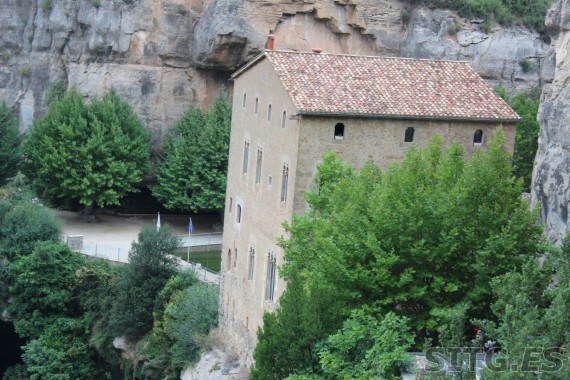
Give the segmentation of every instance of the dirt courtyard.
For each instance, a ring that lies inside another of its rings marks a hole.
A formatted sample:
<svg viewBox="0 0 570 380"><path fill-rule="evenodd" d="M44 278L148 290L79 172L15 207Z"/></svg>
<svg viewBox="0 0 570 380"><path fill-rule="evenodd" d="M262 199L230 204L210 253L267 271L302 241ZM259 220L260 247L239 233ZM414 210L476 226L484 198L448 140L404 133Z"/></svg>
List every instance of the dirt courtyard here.
<svg viewBox="0 0 570 380"><path fill-rule="evenodd" d="M133 241L137 239L139 233L144 225L149 225L156 226L157 215L113 215L103 214L99 215L100 222L89 222L81 218L78 212L62 211L54 211L64 221L63 232L67 236L78 235L82 235L85 241L94 243L107 244L117 246L129 246ZM195 229L193 234L200 234L216 232L221 232L221 224L220 217L216 215L199 215L191 217ZM188 235L187 228L190 216L171 215L160 214L161 225L170 224L177 235Z"/></svg>

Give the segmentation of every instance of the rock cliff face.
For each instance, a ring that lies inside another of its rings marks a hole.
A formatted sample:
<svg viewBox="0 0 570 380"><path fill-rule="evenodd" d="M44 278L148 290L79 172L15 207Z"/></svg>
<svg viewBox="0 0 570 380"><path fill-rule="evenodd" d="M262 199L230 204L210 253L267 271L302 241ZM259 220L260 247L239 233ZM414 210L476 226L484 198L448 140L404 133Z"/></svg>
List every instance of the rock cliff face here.
<svg viewBox="0 0 570 380"><path fill-rule="evenodd" d="M18 106L23 127L28 127L33 117L41 115L45 110L44 93L50 81L60 80L76 86L89 97L102 94L112 86L133 105L157 140L165 128L169 128L190 103L206 105L212 100L219 85L226 82L231 72L263 50L269 30L276 30L276 48L309 51L313 47L322 47L326 52L462 60L468 60L477 71L493 85L502 85L514 93L537 87L549 73L543 70L549 46L541 41L536 33L517 27L507 29L496 26L489 30L483 27L482 20L463 20L451 11L421 9L408 10L404 2L398 0L0 0L0 98ZM519 64L523 58L534 62L534 68L526 73Z"/></svg>
<svg viewBox="0 0 570 380"><path fill-rule="evenodd" d="M570 88L568 84L570 80L570 59L568 55L570 51L570 0L557 0L553 5L546 19L547 25L552 38L553 58L549 60L551 67L548 71L554 73L553 80L544 87L538 116L541 126L538 150L533 173L532 204L537 205L539 201L541 216L546 226L546 233L551 240L559 243L568 230L568 212L570 198Z"/></svg>

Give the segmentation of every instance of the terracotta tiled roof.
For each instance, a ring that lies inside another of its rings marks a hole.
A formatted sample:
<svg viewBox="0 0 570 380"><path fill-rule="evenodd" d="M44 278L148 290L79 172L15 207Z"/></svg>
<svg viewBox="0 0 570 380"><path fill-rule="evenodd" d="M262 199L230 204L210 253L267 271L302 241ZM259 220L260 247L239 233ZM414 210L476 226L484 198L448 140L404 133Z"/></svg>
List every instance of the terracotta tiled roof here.
<svg viewBox="0 0 570 380"><path fill-rule="evenodd" d="M483 80L466 62L426 60L394 58L272 51L266 51L259 59L267 58L288 92L300 114L341 114L365 116L384 117L487 120L508 121L519 121L519 117Z"/></svg>

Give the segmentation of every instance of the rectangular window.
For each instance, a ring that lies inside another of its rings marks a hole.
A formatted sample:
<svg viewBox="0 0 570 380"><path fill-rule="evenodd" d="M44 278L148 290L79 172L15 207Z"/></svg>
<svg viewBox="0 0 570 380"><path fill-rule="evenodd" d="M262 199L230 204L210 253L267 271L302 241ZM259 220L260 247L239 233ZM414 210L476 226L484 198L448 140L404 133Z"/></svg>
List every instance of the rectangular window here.
<svg viewBox="0 0 570 380"><path fill-rule="evenodd" d="M242 208L240 204L237 205L236 219L236 223L240 224L241 222L241 218Z"/></svg>
<svg viewBox="0 0 570 380"><path fill-rule="evenodd" d="M334 139L337 140L343 140L344 138L345 127L343 123L338 123L335 125L334 134Z"/></svg>
<svg viewBox="0 0 570 380"><path fill-rule="evenodd" d="M237 248L235 248L234 251L234 258L233 267L235 268L237 264Z"/></svg>
<svg viewBox="0 0 570 380"><path fill-rule="evenodd" d="M282 179L281 198L281 202L286 202L287 198L288 190L288 173L289 169L287 164L283 165Z"/></svg>
<svg viewBox="0 0 570 380"><path fill-rule="evenodd" d="M248 277L248 280L252 281L254 272L255 256L255 250L251 245L249 253Z"/></svg>
<svg viewBox="0 0 570 380"><path fill-rule="evenodd" d="M255 183L260 183L261 179L262 157L262 150L259 148L258 147L257 154L256 173Z"/></svg>
<svg viewBox="0 0 570 380"><path fill-rule="evenodd" d="M247 141L245 141L244 146L243 165L243 174L247 174L248 168L249 149L249 142Z"/></svg>
<svg viewBox="0 0 570 380"><path fill-rule="evenodd" d="M268 255L268 259L267 270L265 299L272 302L274 301L275 291L276 269L276 259L273 253L269 251Z"/></svg>

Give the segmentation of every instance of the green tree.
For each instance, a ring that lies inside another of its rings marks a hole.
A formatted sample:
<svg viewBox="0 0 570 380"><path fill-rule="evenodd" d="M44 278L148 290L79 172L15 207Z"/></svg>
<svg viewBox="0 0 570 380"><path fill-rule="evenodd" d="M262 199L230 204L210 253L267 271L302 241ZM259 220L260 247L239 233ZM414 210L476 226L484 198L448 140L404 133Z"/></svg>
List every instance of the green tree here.
<svg viewBox="0 0 570 380"><path fill-rule="evenodd" d="M524 180L524 190L530 191L534 161L538 147L538 137L540 129L540 125L537 119L537 115L539 106L539 100L534 100L523 94L518 94L512 99L510 103L514 110L520 115L522 120L517 124L514 153L513 158L514 174Z"/></svg>
<svg viewBox="0 0 570 380"><path fill-rule="evenodd" d="M101 99L95 98L90 105L86 105L81 94L72 88L63 99L52 103L46 115L34 123L27 141L24 146L25 161L22 169L33 185L44 196L51 200L60 201L67 199L78 199L80 203L87 207L86 213L90 215L95 205L101 206L117 204L126 193L136 191L133 187L147 173L149 161L149 134L131 108L112 90Z"/></svg>
<svg viewBox="0 0 570 380"><path fill-rule="evenodd" d="M27 255L31 253L33 247L37 241L47 241L58 242L60 238L62 225L61 221L57 218L51 210L44 207L38 203L37 198L29 198L17 202L8 209L10 210L3 215L0 210L0 256L9 260L13 260L19 255ZM3 202L8 206L12 203L8 200L0 201L0 209ZM30 197L32 193L27 193Z"/></svg>
<svg viewBox="0 0 570 380"><path fill-rule="evenodd" d="M145 226L140 233L137 242L133 242L129 257L129 264L125 269L117 285L117 295L110 318L110 328L113 333L133 339L141 337L152 329L153 323L153 310L157 297L168 281L176 273L177 267L176 258L173 256L180 247L180 241L173 233L171 228L167 225L158 230L153 226Z"/></svg>
<svg viewBox="0 0 570 380"><path fill-rule="evenodd" d="M71 252L66 245L54 242L37 242L30 254L18 257L9 267L8 280L11 299L9 310L15 318L14 326L19 336L27 338L36 338L56 319L62 317L73 318L77 316L79 306L76 291L79 281L77 272L85 262L84 258L79 254Z"/></svg>
<svg viewBox="0 0 570 380"><path fill-rule="evenodd" d="M168 208L195 212L200 211L216 211L221 212L224 208L228 160L231 117L231 109L229 101L225 95L220 94L215 101L208 113L204 115L200 109L192 106L183 115L175 127L175 134L167 138L164 145L165 156L163 161L159 163L158 176L158 184L152 188L153 195Z"/></svg>
<svg viewBox="0 0 570 380"><path fill-rule="evenodd" d="M370 379L375 378L388 380L401 378L400 372L410 366L413 357L408 352L412 346L414 339L407 326L405 317L399 317L391 312L382 318L377 318L371 315L369 310L358 309L351 312L351 317L344 322L341 330L327 338L319 353L320 359L324 374L326 379Z"/></svg>
<svg viewBox="0 0 570 380"><path fill-rule="evenodd" d="M539 105L540 103L538 99L533 99L529 96L521 93L511 99L505 89L498 86L495 90L499 96L509 103L514 110L519 114L521 120L517 125L513 158L514 174L523 179L523 184L525 191L530 191L534 161L538 147L538 139L540 127L537 117Z"/></svg>
<svg viewBox="0 0 570 380"><path fill-rule="evenodd" d="M280 273L290 286L299 277L298 302L285 303L285 294L276 315L269 318L269 328L260 330L255 355L256 367L275 362L275 368L263 369L265 374L280 368L319 372L307 353L299 363L296 355L278 347L282 335L287 336L289 347L309 347L309 351L339 328L353 310L364 306L373 307L381 316L391 312L409 318L409 326L416 331L416 344L422 344L428 332L437 342L440 324L448 325L454 320L489 319L492 315L490 304L492 299L491 279L523 265L544 251L542 230L537 223L537 216L520 197L522 183L513 177L510 157L504 148L504 136L500 128L489 144L489 150L478 150L467 163L463 147L457 143L444 152L441 139L437 137L426 150L410 149L402 163L395 164L382 174L375 164L368 164L354 175L347 175L336 184L325 202L319 202L319 187L308 198L312 210L299 217L294 217L292 225L287 227L290 238L281 242L285 252L285 261ZM334 306L324 305L318 316L302 313L305 300L312 300L327 293L334 294ZM316 333L301 331L291 334L284 331L295 326L312 326ZM297 321L280 326L280 316L295 312ZM339 166L329 156L318 170L335 171L327 164ZM321 319L324 314L330 319L326 323ZM281 373L272 378L283 378L286 374Z"/></svg>
<svg viewBox="0 0 570 380"><path fill-rule="evenodd" d="M173 342L170 349L172 367L178 370L189 364L196 362L199 358L201 351L209 347L207 338L208 332L218 324L218 310L219 288L213 285L203 284L196 284L174 295L165 309L164 318L164 333Z"/></svg>
<svg viewBox="0 0 570 380"><path fill-rule="evenodd" d="M10 178L16 175L21 158L21 152L20 148L21 142L21 136L18 129L18 121L11 110L4 101L0 105L0 186L5 185Z"/></svg>

